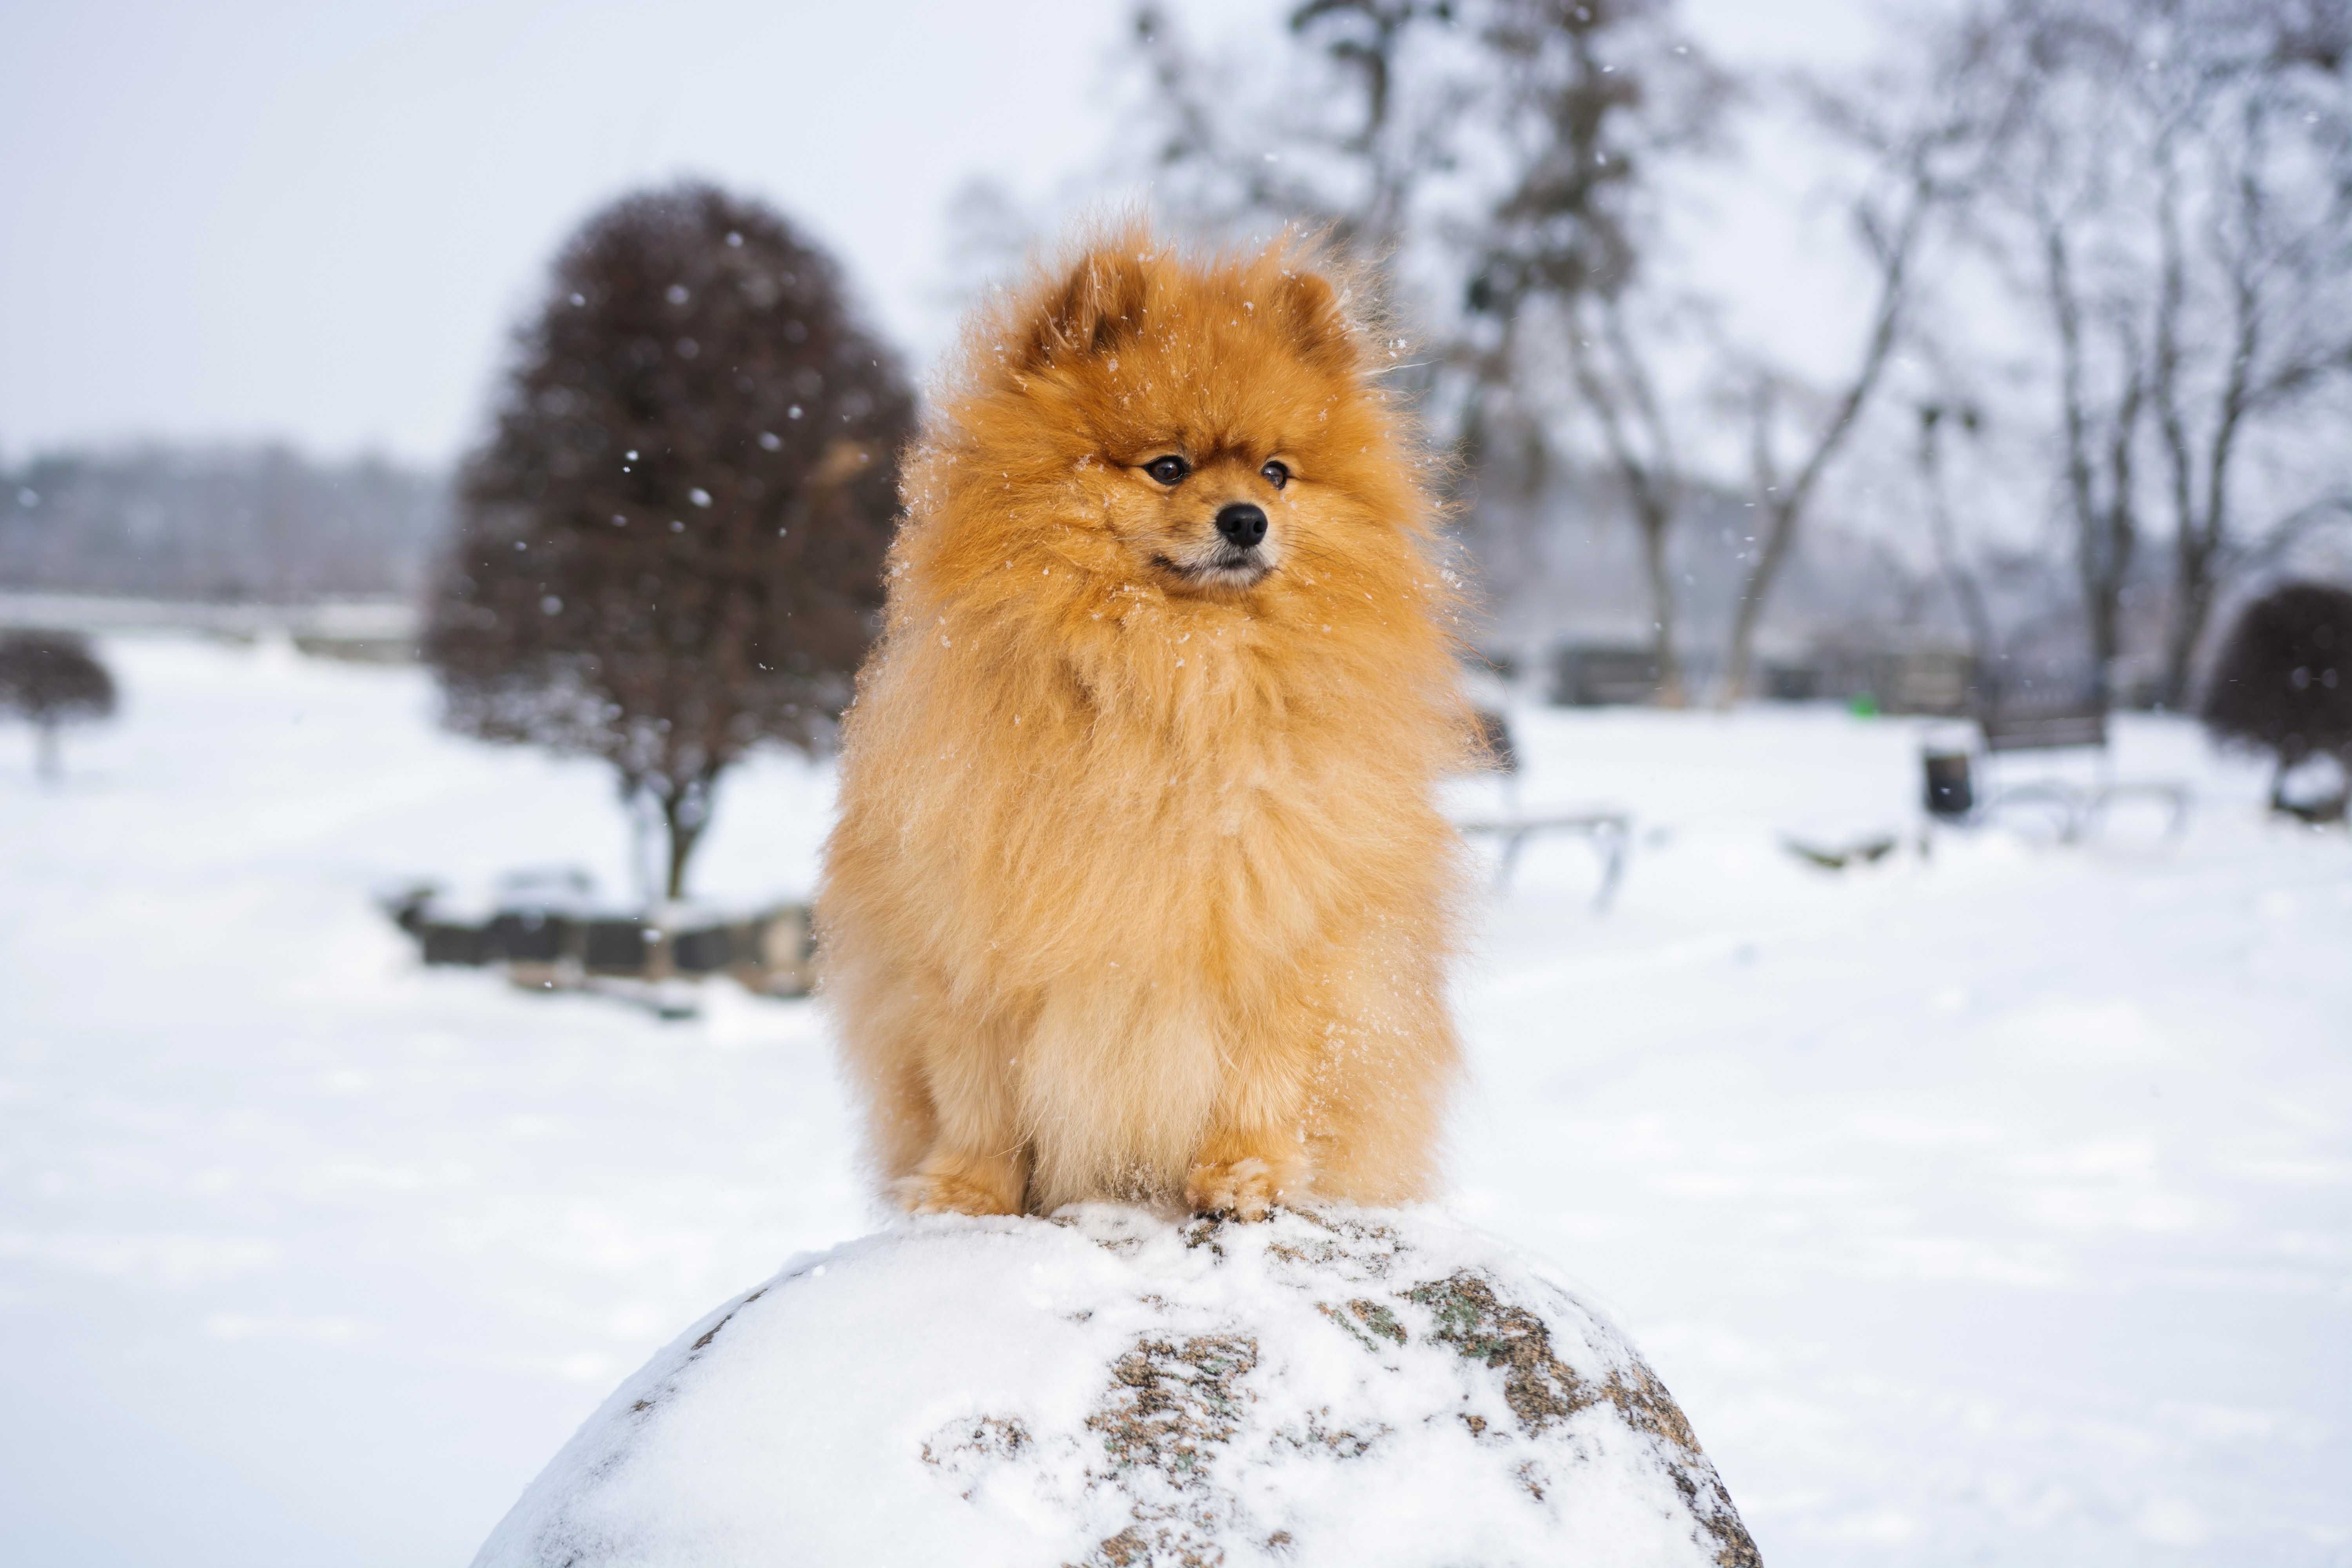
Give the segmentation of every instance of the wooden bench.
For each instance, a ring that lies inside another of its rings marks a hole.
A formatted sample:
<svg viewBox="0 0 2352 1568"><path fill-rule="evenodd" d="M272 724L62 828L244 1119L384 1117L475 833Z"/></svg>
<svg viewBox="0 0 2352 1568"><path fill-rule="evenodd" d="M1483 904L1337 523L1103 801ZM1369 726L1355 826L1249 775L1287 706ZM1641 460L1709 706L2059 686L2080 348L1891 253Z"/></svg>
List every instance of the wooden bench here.
<svg viewBox="0 0 2352 1568"><path fill-rule="evenodd" d="M1466 837L1496 837L1502 844L1495 886L1498 891L1507 889L1521 850L1528 838L1546 833L1569 833L1582 837L1592 845L1602 864L1602 879L1592 904L1595 910L1605 910L1611 904L1622 877L1632 830L1631 814L1613 810L1593 810L1559 814L1456 822L1456 828Z"/></svg>
<svg viewBox="0 0 2352 1568"><path fill-rule="evenodd" d="M2156 801L2167 809L2166 838L2177 838L2186 828L2192 799L2187 785L2172 781L2116 781L2112 777L2107 713L2102 705L2083 701L2070 706L2023 710L1995 708L1979 717L1980 752L1985 760L2013 753L2084 748L2097 752L2097 777L2088 784L2045 777L2003 786L1986 777L1981 789L1968 752L1929 751L1926 758L1928 810L1931 816L1963 825L1981 824L2003 814L2027 810L2047 811L2056 820L2060 841L2072 844L2098 830L2116 802L2135 799Z"/></svg>
<svg viewBox="0 0 2352 1568"><path fill-rule="evenodd" d="M1986 751L1990 753L2086 746L2104 749L2108 745L2107 716L2104 710L2095 708L2074 711L2005 713L1997 710L1979 721Z"/></svg>
<svg viewBox="0 0 2352 1568"><path fill-rule="evenodd" d="M1466 837L1492 837L1501 844L1495 886L1497 891L1507 889L1517 859L1528 839L1548 833L1566 833L1582 837L1593 846L1602 863L1602 879L1592 907L1604 911L1611 904L1622 876L1633 826L1630 813L1601 807L1528 816L1517 809L1517 777L1521 768L1520 757L1505 716L1492 710L1475 710L1479 743L1490 770L1503 776L1511 809L1503 817L1458 821L1455 828Z"/></svg>

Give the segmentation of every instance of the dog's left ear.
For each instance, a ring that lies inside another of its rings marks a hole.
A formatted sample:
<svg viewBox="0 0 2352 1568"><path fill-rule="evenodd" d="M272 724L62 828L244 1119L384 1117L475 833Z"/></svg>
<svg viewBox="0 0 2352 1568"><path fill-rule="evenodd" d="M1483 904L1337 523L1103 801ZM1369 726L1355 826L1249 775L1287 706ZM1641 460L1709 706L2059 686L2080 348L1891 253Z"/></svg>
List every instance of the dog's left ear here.
<svg viewBox="0 0 2352 1568"><path fill-rule="evenodd" d="M1333 374L1344 374L1354 370L1359 363L1359 349L1350 325L1328 280L1313 273L1298 272L1283 275L1276 289L1276 317L1290 333L1307 363Z"/></svg>
<svg viewBox="0 0 2352 1568"><path fill-rule="evenodd" d="M1048 296L1024 352L1027 366L1038 370L1058 362L1108 353L1120 341L1139 332L1148 291L1145 262L1135 256L1106 248L1089 252Z"/></svg>

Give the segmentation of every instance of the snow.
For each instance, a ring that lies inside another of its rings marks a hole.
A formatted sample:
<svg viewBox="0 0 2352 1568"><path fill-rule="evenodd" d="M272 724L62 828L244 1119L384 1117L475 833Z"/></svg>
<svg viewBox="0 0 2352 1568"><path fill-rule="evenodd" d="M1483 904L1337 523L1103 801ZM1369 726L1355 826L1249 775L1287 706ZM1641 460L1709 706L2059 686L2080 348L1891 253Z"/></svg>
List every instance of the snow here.
<svg viewBox="0 0 2352 1568"><path fill-rule="evenodd" d="M1613 1329L1496 1242L1428 1214L1338 1210L1239 1226L1095 1205L1042 1220L926 1218L808 1258L693 1326L615 1392L530 1489L477 1559L477 1568L726 1568L778 1563L1177 1563L1348 1565L1577 1562L1706 1568L1753 1561L1753 1550L1669 1399Z"/></svg>
<svg viewBox="0 0 2352 1568"><path fill-rule="evenodd" d="M1635 856L1614 910L1592 913L1593 857L1573 840L1531 845L1512 891L1487 908L1459 993L1476 1082L1454 1122L1451 1213L1548 1262L1622 1328L1681 1403L1769 1563L2343 1563L2352 1534L2352 841L2265 821L2263 773L2163 718L2120 722L2116 776L2189 779L2200 805L2178 846L2133 823L2095 847L2046 847L2011 833L1946 834L1915 853L1917 725L1811 709L1687 715L1528 710L1517 715L1526 810L1616 803L1637 813ZM397 1564L465 1560L628 1369L791 1258L873 1231L818 1014L717 985L690 1024L584 997L524 995L488 973L423 971L368 895L406 875L478 883L516 868L580 863L607 889L627 887L625 824L599 770L440 736L421 672L309 661L289 648L119 636L104 646L124 691L120 721L68 738L65 788L35 784L28 736L0 731L0 1534L10 1563ZM808 886L830 796L824 771L778 757L730 782L696 874L703 897L746 906ZM1783 836L1847 843L1892 829L1906 847L1876 866L1828 874L1787 854ZM1469 784L1460 804L1491 816L1497 792Z"/></svg>

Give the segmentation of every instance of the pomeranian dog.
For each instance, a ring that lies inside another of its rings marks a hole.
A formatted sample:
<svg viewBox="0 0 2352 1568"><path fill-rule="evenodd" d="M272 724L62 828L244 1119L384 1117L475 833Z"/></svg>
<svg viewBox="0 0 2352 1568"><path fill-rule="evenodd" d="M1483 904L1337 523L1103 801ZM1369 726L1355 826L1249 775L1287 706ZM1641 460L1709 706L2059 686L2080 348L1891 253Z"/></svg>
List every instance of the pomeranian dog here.
<svg viewBox="0 0 2352 1568"><path fill-rule="evenodd" d="M906 515L889 559L887 622L845 725L840 806L818 900L822 981L869 1118L870 1154L897 1199L913 1212L1045 1213L1074 1200L1142 1201L1255 1220L1280 1202L1407 1202L1425 1193L1458 1051L1443 990L1462 882L1460 840L1434 805L1433 786L1469 750L1455 665L1454 598L1432 554L1434 512L1417 434L1379 381L1394 359L1350 308L1351 289L1293 240L1248 257L1188 258L1129 227L979 314L903 470Z"/></svg>

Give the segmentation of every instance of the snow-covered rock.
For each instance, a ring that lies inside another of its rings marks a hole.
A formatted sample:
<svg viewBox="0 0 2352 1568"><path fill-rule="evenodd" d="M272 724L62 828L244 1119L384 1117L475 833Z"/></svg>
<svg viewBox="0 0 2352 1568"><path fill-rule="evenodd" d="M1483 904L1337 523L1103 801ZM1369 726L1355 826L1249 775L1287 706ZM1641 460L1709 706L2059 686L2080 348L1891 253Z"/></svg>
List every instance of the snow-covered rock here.
<svg viewBox="0 0 2352 1568"><path fill-rule="evenodd" d="M1497 1241L1423 1211L1285 1212L1260 1225L1172 1222L1135 1209L1091 1205L1047 1220L922 1218L810 1258L702 1321L624 1384L532 1484L478 1554L476 1568L726 1568L738 1564L1172 1565L1756 1564L1757 1552L1681 1412L1617 1331Z"/></svg>

